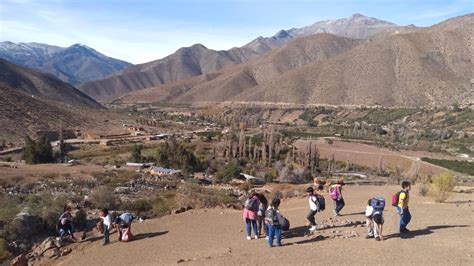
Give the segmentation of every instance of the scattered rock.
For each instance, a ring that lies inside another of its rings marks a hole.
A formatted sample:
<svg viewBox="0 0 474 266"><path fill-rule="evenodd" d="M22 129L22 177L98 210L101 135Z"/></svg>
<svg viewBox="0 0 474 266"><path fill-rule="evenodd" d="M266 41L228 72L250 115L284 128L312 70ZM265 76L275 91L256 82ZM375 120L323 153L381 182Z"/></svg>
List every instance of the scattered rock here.
<svg viewBox="0 0 474 266"><path fill-rule="evenodd" d="M186 261L183 259L180 259L176 262L179 263L177 264L182 263Z"/></svg>
<svg viewBox="0 0 474 266"><path fill-rule="evenodd" d="M60 252L58 248L52 248L47 250L43 253L43 257L44 256L48 258L58 257L60 254Z"/></svg>
<svg viewBox="0 0 474 266"><path fill-rule="evenodd" d="M61 250L60 256L64 256L70 254L72 251L72 249L68 247Z"/></svg>
<svg viewBox="0 0 474 266"><path fill-rule="evenodd" d="M86 233L85 231L81 231L79 232L75 232L73 233L74 237L77 241L81 241L85 239L86 239Z"/></svg>
<svg viewBox="0 0 474 266"><path fill-rule="evenodd" d="M315 240L318 241L324 240L326 238L322 235L319 235L315 237Z"/></svg>
<svg viewBox="0 0 474 266"><path fill-rule="evenodd" d="M18 256L11 261L11 265L14 266L27 266L28 264L28 260L25 254L22 254Z"/></svg>

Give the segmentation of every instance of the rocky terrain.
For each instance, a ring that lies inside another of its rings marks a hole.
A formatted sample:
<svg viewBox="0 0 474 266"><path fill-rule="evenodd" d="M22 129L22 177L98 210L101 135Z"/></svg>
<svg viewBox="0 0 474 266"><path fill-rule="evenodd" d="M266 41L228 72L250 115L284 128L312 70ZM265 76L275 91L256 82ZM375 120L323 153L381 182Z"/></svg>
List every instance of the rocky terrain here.
<svg viewBox="0 0 474 266"><path fill-rule="evenodd" d="M60 47L38 43L16 43L5 41L7 42L0 42L0 58L4 59L19 65L35 69L39 71L51 74L63 81L70 83L75 86L88 81L104 78L125 68L131 65L130 63L108 57L87 46L79 44L75 44L69 47Z"/></svg>

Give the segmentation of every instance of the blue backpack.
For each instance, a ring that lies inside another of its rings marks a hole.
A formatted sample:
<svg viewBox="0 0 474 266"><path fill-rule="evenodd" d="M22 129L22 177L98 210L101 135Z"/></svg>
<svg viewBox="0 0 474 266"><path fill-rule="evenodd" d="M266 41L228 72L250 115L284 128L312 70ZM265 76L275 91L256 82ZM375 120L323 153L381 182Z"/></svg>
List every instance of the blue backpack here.
<svg viewBox="0 0 474 266"><path fill-rule="evenodd" d="M385 199L383 197L379 196L377 197L375 197L370 200L370 206L376 211L383 211L385 207Z"/></svg>

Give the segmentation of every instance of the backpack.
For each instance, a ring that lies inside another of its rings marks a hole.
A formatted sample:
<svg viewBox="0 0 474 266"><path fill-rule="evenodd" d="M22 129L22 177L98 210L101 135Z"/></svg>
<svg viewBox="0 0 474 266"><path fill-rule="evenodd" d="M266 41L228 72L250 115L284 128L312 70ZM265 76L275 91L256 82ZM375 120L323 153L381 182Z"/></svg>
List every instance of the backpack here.
<svg viewBox="0 0 474 266"><path fill-rule="evenodd" d="M321 195L317 194L316 196L318 203L319 207L319 211L324 211L325 209L325 198Z"/></svg>
<svg viewBox="0 0 474 266"><path fill-rule="evenodd" d="M331 187L329 192L330 196L333 200L339 200L340 196L340 192L338 187L334 186L336 187Z"/></svg>
<svg viewBox="0 0 474 266"><path fill-rule="evenodd" d="M392 206L397 207L399 202L399 197L401 192L405 192L403 191L404 190L400 191L392 195Z"/></svg>
<svg viewBox="0 0 474 266"><path fill-rule="evenodd" d="M272 208L270 208L266 210L265 215L265 224L272 225L279 225L279 219L278 219L276 210Z"/></svg>
<svg viewBox="0 0 474 266"><path fill-rule="evenodd" d="M385 199L382 197L373 197L370 202L370 206L376 211L383 211L385 207Z"/></svg>
<svg viewBox="0 0 474 266"><path fill-rule="evenodd" d="M290 228L290 223L288 219L280 215L279 220L279 224L282 231L288 231Z"/></svg>
<svg viewBox="0 0 474 266"><path fill-rule="evenodd" d="M259 204L258 199L257 199L254 197L251 198L246 200L245 205L245 209L257 212L259 208Z"/></svg>
<svg viewBox="0 0 474 266"><path fill-rule="evenodd" d="M123 242L127 242L132 241L134 237L130 230L126 229L121 229L122 231L121 241Z"/></svg>

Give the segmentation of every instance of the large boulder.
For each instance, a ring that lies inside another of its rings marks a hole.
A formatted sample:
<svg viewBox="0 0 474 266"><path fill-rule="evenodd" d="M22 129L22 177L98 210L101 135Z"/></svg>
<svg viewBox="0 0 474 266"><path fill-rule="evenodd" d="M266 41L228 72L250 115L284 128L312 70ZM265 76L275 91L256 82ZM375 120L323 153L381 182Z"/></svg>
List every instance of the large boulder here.
<svg viewBox="0 0 474 266"><path fill-rule="evenodd" d="M17 214L13 220L11 226L11 232L21 238L28 239L37 234L41 232L40 222L38 218L30 213L26 208L23 211Z"/></svg>
<svg viewBox="0 0 474 266"><path fill-rule="evenodd" d="M11 261L11 266L27 266L28 264L28 260L25 254L22 254L18 256Z"/></svg>

